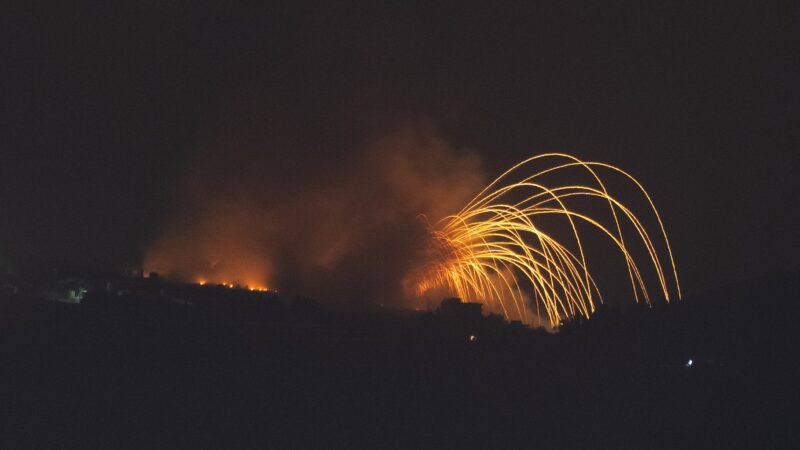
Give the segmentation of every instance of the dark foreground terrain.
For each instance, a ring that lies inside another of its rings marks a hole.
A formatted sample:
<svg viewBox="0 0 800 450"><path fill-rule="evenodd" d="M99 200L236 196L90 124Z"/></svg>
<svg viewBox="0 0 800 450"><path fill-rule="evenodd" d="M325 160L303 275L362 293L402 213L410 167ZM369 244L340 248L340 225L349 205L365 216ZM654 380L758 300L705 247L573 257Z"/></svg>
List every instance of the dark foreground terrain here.
<svg viewBox="0 0 800 450"><path fill-rule="evenodd" d="M344 316L315 311L298 313L241 311L204 316L175 307L153 310L136 302L69 305L8 293L0 297L0 448L580 448L797 448L799 411L795 349L799 342L796 275L784 275L743 284L671 305L615 311L603 310L589 323L567 325L556 335L527 331L509 332L479 325L474 342L468 339L472 329L441 322L435 315L371 314Z"/></svg>

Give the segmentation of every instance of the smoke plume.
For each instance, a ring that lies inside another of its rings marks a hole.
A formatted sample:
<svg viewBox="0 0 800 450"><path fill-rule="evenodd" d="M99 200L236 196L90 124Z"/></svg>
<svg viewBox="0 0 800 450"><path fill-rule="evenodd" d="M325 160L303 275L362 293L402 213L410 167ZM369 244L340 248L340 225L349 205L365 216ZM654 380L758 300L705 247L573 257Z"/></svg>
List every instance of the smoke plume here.
<svg viewBox="0 0 800 450"><path fill-rule="evenodd" d="M402 279L423 262L428 236L424 219L432 223L458 210L480 190L484 181L479 158L472 152L452 148L430 125L403 126L362 139L338 139L330 146L323 139L220 139L199 153L175 188L174 206L163 230L145 253L145 268L173 279L201 282L228 283L310 296L344 306L402 301L405 296Z"/></svg>

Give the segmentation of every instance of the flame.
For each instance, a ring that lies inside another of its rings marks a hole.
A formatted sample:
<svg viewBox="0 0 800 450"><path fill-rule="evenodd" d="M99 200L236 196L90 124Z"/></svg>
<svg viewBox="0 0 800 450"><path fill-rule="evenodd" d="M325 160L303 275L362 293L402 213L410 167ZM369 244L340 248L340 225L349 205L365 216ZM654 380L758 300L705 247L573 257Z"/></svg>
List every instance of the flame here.
<svg viewBox="0 0 800 450"><path fill-rule="evenodd" d="M253 292L276 292L268 287L263 285L259 283L243 283L245 284L230 283L226 281L221 281L217 282L209 281L204 278L197 278L195 281L196 284L200 286L204 286L208 285L225 287L231 289L235 289L239 288Z"/></svg>
<svg viewBox="0 0 800 450"><path fill-rule="evenodd" d="M243 147L222 142L198 153L175 186L175 203L156 238L145 249L143 265L148 272L158 272L163 278L193 282L203 279L210 285L229 284L255 290L280 290L346 306L373 303L377 297L388 304L408 301L401 283L409 271L423 262L427 231L415 218L420 212L436 220L461 207L485 182L478 156L468 151L457 151L425 124L402 125L388 134L371 134L368 139L331 159L280 144L270 149Z"/></svg>
<svg viewBox="0 0 800 450"><path fill-rule="evenodd" d="M467 301L485 301L489 311L501 313L508 319L534 324L540 316L554 328L566 318L590 315L603 300L591 272L587 255L594 240L583 238L584 227L597 229L623 258L635 300L651 301L644 282L653 266L664 299L680 298L680 286L664 226L647 192L632 176L613 166L599 162L584 162L569 155L552 153L536 156L517 164L480 191L485 184L479 158L470 152L457 152L428 128L410 128L370 141L364 149L353 149L351 157L317 161L312 168L304 157L296 161L290 148L284 158L274 158L273 152L234 151L240 163L226 166L229 149L204 152L180 183L175 214L147 250L143 266L170 279L191 280L233 288L267 290L271 287L332 302L371 304L380 299L430 309L432 302L453 294ZM653 227L646 226L616 192L612 195L600 175L620 177L635 191ZM581 177L565 183L550 180L578 173ZM265 177L262 168L273 167L275 176ZM413 219L421 213L427 218L422 223ZM562 225L550 229L554 219Z"/></svg>

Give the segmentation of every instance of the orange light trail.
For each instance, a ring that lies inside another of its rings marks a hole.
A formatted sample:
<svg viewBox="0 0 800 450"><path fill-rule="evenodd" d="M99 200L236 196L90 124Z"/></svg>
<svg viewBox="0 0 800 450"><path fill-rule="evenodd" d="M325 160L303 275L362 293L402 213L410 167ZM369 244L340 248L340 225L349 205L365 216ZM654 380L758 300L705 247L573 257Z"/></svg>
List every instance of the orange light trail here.
<svg viewBox="0 0 800 450"><path fill-rule="evenodd" d="M533 323L533 315L528 307L544 311L551 327L555 328L566 319L579 315L588 318L603 299L588 266L584 243L578 228L587 224L608 238L624 258L635 302L651 302L639 262L634 258L630 243L639 241L644 248L645 260L653 267L658 279L659 290L668 303L673 290L679 300L681 291L671 247L661 218L650 196L636 179L620 168L601 162L585 162L567 154L548 153L529 158L510 168L486 187L458 213L444 218L429 229L433 237L429 261L416 283L417 296L441 286L467 301L484 301L507 318ZM653 236L631 209L609 193L600 172L616 174L634 186L641 193L658 225L657 234ZM559 241L541 228L546 217L563 217L570 239ZM583 184L547 185L547 179L569 171L580 171L589 182ZM610 220L604 222L584 210L587 202L598 203L610 212ZM633 228L627 237L622 227ZM537 170L535 164L552 163ZM526 293L532 295L532 302L528 300Z"/></svg>

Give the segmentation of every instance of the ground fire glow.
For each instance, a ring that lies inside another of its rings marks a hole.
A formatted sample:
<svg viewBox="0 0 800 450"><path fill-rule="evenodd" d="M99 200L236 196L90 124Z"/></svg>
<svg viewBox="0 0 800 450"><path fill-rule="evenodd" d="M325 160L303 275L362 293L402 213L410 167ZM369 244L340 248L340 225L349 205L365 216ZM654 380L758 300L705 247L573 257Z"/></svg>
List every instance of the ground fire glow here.
<svg viewBox="0 0 800 450"><path fill-rule="evenodd" d="M589 317L603 299L588 266L584 243L578 228L587 224L609 238L624 259L635 301L651 302L640 265L631 251L634 244L644 247L645 262L653 268L657 276L659 289L666 301L670 302L672 290L680 300L681 292L672 252L663 223L649 195L638 181L619 168L600 162L585 162L569 155L552 153L532 157L514 166L492 182L460 211L431 226L432 242L429 261L417 276L416 295L442 288L468 301L485 301L490 309L501 311L506 318L533 323L532 311L544 311L551 327L555 327L564 320L579 315ZM658 225L655 236L651 235L640 220L630 209L609 193L600 173L617 175L636 187L646 201ZM561 217L570 238L558 240L540 225L547 217ZM578 172L589 181L582 184L545 184L548 179ZM604 221L585 210L598 207L608 212L608 220ZM622 231L630 227L634 231L627 236Z"/></svg>
<svg viewBox="0 0 800 450"><path fill-rule="evenodd" d="M210 285L213 286L220 286L225 287L231 289L242 289L251 291L266 292L272 291L269 288L257 285L241 285L230 283L226 281L216 282L211 282L205 279L201 278L195 281L197 285L204 286Z"/></svg>
<svg viewBox="0 0 800 450"><path fill-rule="evenodd" d="M682 296L672 253L662 219L642 185L627 172L603 162L585 162L566 154L552 153L535 156L517 164L487 185L478 160L468 154L460 155L434 135L407 132L381 140L324 180L311 179L291 186L258 176L221 176L213 159L191 172L172 220L146 252L144 267L169 279L216 286L308 296L333 305L360 308L380 303L402 308L429 309L437 307L442 298L456 296L468 302L484 303L484 310L531 325L555 328L569 317L589 317L603 301L600 288L615 295L632 291L634 301L650 304L653 287L668 301ZM614 269L623 275L615 284ZM190 180L217 180L201 184Z"/></svg>

